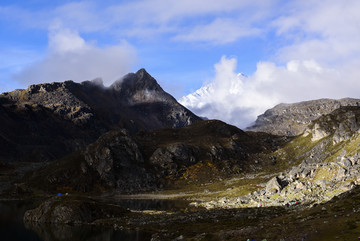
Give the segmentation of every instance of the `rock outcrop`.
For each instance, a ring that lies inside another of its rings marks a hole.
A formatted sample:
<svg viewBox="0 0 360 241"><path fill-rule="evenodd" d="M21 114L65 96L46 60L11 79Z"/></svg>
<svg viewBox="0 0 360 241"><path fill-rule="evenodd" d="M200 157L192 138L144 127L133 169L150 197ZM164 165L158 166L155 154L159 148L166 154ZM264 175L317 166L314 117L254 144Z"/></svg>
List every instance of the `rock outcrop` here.
<svg viewBox="0 0 360 241"><path fill-rule="evenodd" d="M61 224L77 225L82 224L89 224L99 219L103 218L120 217L128 212L130 212L119 206L83 197L76 197L69 195L62 195L53 197L45 201L36 208L25 212L24 217L24 223L38 223Z"/></svg>
<svg viewBox="0 0 360 241"><path fill-rule="evenodd" d="M289 104L280 104L271 109L267 110L264 114L260 115L252 126L246 129L250 131L258 131L270 133L274 135L281 135L296 136L302 134L310 123L321 116L328 114L337 109L343 106L360 106L360 100L358 99L345 98L340 100L322 99Z"/></svg>

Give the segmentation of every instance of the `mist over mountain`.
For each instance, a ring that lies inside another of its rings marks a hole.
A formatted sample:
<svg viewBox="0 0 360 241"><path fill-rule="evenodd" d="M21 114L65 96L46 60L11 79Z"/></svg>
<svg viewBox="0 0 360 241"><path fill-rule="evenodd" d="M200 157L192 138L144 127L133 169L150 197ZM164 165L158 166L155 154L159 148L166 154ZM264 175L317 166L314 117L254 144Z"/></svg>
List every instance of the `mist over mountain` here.
<svg viewBox="0 0 360 241"><path fill-rule="evenodd" d="M206 117L210 119L219 119L243 129L253 124L257 117L269 109L280 103L295 103L303 101L308 101L325 98L332 99L339 99L347 97L358 97L356 75L348 72L337 72L327 67L323 66L316 61L312 60L308 60L300 61L296 60L288 62L285 66L279 66L270 62L259 62L255 72L247 76L240 74L241 68L238 64L236 58L223 56L219 62L214 65L214 76L203 83L202 87L190 94L179 99L179 102L191 110L197 115ZM338 82L342 83L340 86Z"/></svg>
<svg viewBox="0 0 360 241"><path fill-rule="evenodd" d="M258 112L264 110L263 102L255 103L253 96L248 95L245 88L248 77L241 73L235 74L234 69L235 61L230 59L222 58L221 63L216 65L216 77L212 82L205 84L200 88L194 92L185 96L181 97L178 101L198 115L204 117L211 119L219 119L242 128L246 127L253 122ZM246 98L250 98L247 101Z"/></svg>

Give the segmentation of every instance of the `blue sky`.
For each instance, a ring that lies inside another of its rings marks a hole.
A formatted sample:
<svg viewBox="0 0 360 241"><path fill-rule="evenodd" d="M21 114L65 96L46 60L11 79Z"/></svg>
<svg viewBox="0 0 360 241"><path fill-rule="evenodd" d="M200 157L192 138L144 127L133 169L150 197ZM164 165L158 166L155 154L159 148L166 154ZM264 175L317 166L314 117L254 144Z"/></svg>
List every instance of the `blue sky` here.
<svg viewBox="0 0 360 241"><path fill-rule="evenodd" d="M124 74L128 71L135 71L139 68L144 67L162 83L165 88L175 91L174 96L179 97L199 88L203 82L212 77L213 73L213 66L224 55L237 57L239 62L239 71L249 74L255 72L257 60L267 58L274 53L273 46L268 46L267 42L272 33L250 24L260 24L273 16L266 16L276 1L220 1L209 4L209 1L165 1L161 0L143 1L34 1L2 1L0 10L1 52L3 59L0 73L2 86L0 91L10 90L16 87L24 87L33 82L64 81L60 77L66 76L57 73L49 74L41 73L42 68L35 66L54 52L51 46L51 38L67 37L70 41L77 36L85 41L85 43L102 50L116 46L124 47L124 43L131 49L131 53L122 53L124 60L129 57L129 63L119 69L117 76L106 77L94 75L78 74L67 77L80 82L89 78L102 77L106 83L110 83ZM263 16L254 16L260 7ZM35 75L34 70L29 73L30 68L34 68L39 72ZM73 32L73 37L69 33L66 37L66 32Z"/></svg>
<svg viewBox="0 0 360 241"><path fill-rule="evenodd" d="M0 4L0 93L18 88L26 88L29 84L68 80L81 81L101 77L107 86L128 72L134 72L143 67L156 78L163 88L178 99L212 83L216 87L211 95L217 99L202 96L191 100L183 99L182 103L200 114L213 118L221 118L242 127L273 104L319 98L359 97L358 93L360 69L360 2L356 0L293 1L269 0L224 0L220 1L198 0L175 0L101 1L96 0L80 1L47 1L43 0L11 1L2 0ZM236 85L237 91L227 89L233 81L241 81ZM248 77L241 79L236 76L240 71ZM220 106L209 109L203 106Z"/></svg>

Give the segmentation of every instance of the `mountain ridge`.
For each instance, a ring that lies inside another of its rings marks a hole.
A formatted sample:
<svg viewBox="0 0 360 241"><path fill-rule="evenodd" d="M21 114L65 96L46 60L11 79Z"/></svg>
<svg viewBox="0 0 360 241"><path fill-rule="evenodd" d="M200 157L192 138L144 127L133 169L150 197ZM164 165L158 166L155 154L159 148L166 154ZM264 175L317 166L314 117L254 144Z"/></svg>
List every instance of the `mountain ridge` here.
<svg viewBox="0 0 360 241"><path fill-rule="evenodd" d="M270 133L274 135L285 135L296 136L302 134L310 123L314 120L324 115L328 114L342 106L360 106L360 99L349 98L337 99L339 100L331 99L322 99L298 102L289 104L281 103L259 115L254 124L245 129L249 131L258 131Z"/></svg>
<svg viewBox="0 0 360 241"><path fill-rule="evenodd" d="M72 81L59 82L31 85L26 89L7 92L0 95L0 120L2 124L0 128L0 143L4 145L0 149L0 160L5 161L17 160L30 161L53 160L73 151L79 150L94 141L101 135L112 129L124 128L133 133L143 130L166 128L180 128L201 119L181 105L170 95L163 90L152 76L147 73L145 69L140 69L137 73L129 74L109 87L104 87L100 81L85 81L81 83L76 83ZM151 92L148 99L144 94L150 91Z"/></svg>

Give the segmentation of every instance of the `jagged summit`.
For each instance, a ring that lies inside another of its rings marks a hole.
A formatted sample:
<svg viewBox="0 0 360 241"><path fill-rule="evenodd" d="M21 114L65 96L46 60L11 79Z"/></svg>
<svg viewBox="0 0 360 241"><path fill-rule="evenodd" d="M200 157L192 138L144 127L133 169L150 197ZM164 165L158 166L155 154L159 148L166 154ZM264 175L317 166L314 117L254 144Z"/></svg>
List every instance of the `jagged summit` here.
<svg viewBox="0 0 360 241"><path fill-rule="evenodd" d="M177 102L170 94L166 93L152 76L143 68L135 73L130 73L126 75L121 79L115 82L109 88L114 91L116 95L126 101L130 104L135 104L147 102L149 103L160 102L177 104Z"/></svg>
<svg viewBox="0 0 360 241"><path fill-rule="evenodd" d="M143 68L142 68L135 73L130 73L126 75L122 78L114 82L110 87L111 88L117 90L115 91L119 91L122 89L127 88L125 89L134 91L142 89L142 90L146 89L151 90L157 90L162 91L162 89L154 78Z"/></svg>

